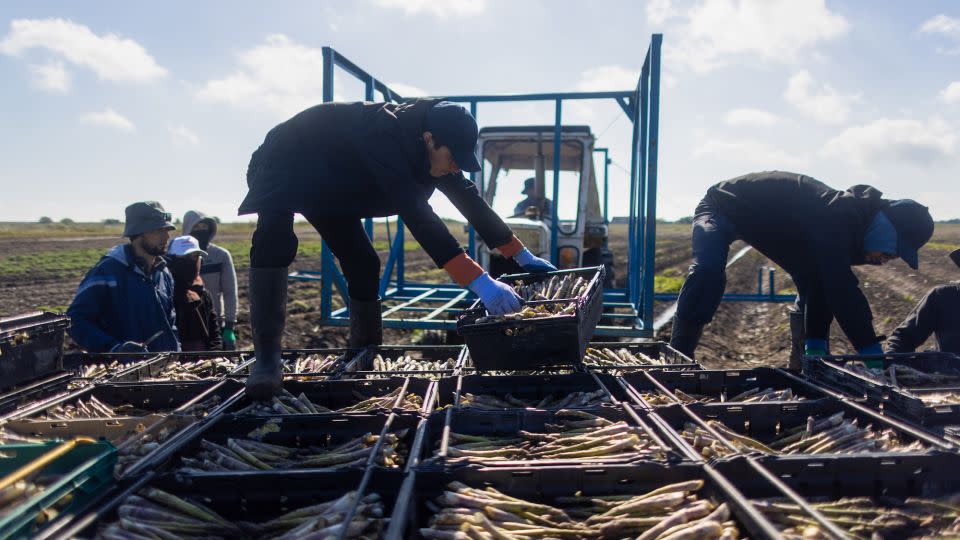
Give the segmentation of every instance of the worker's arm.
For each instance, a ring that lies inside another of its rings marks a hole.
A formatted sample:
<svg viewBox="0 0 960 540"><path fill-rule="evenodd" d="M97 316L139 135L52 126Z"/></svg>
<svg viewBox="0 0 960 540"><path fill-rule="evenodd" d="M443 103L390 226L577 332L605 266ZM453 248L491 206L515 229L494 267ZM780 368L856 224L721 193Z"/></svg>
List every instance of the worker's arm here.
<svg viewBox="0 0 960 540"><path fill-rule="evenodd" d="M111 300L109 289L118 286L117 281L113 276L99 272L96 266L85 277L79 286L76 294L67 311L67 315L71 321L69 333L73 340L83 349L89 352L107 352L121 344L118 340L101 328L101 310L108 306Z"/></svg>
<svg viewBox="0 0 960 540"><path fill-rule="evenodd" d="M220 290L223 296L223 318L225 326L230 328L234 328L237 319L238 299L238 291L237 278L234 264L230 252L223 248L226 259L219 273L220 277ZM219 306L220 299L215 297L214 302Z"/></svg>
<svg viewBox="0 0 960 540"><path fill-rule="evenodd" d="M938 289L934 288L926 294L924 298L916 305L905 320L896 328L887 342L888 352L897 353L905 353L914 352L919 346L925 342L936 329L937 317L936 303Z"/></svg>
<svg viewBox="0 0 960 540"><path fill-rule="evenodd" d="M494 247L506 257L513 257L523 249L522 243L516 238L511 230L486 202L481 196L475 184L461 174L449 175L437 180L437 187L447 197L474 228L483 240L486 245Z"/></svg>
<svg viewBox="0 0 960 540"><path fill-rule="evenodd" d="M816 277L823 291L823 296L830 310L842 329L857 351L861 351L876 345L880 341L873 328L871 307L860 289L858 280L850 266L850 260L846 246L842 246L831 237L821 233L814 248L810 251L816 270Z"/></svg>

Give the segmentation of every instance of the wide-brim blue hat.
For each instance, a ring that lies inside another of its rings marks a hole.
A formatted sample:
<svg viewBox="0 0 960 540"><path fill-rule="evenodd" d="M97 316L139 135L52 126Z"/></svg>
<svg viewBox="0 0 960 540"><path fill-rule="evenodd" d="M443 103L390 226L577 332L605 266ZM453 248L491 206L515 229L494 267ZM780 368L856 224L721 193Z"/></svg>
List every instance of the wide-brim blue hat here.
<svg viewBox="0 0 960 540"><path fill-rule="evenodd" d="M125 212L125 227L123 233L123 237L130 237L161 229L166 230L173 230L177 228L171 223L172 215L164 209L160 203L155 201L148 201L134 203L126 207Z"/></svg>
<svg viewBox="0 0 960 540"><path fill-rule="evenodd" d="M897 230L897 255L901 258L913 269L918 269L918 251L932 236L934 229L934 223L927 207L909 199L902 199L891 202L883 211Z"/></svg>

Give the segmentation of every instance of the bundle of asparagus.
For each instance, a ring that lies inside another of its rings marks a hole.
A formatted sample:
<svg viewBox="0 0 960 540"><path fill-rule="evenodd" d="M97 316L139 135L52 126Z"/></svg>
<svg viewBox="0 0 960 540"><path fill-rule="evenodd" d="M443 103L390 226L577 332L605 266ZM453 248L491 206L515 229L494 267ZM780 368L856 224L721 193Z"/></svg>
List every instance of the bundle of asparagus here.
<svg viewBox="0 0 960 540"><path fill-rule="evenodd" d="M887 369L873 368L867 367L863 362L857 361L846 362L845 367L853 372L870 379L897 387L923 387L956 386L960 385L960 375L951 373L927 372L902 364L891 364Z"/></svg>
<svg viewBox="0 0 960 540"><path fill-rule="evenodd" d="M689 394L677 389L670 390L680 402L685 404L714 402L729 403L754 403L774 401L791 401L806 400L805 396L796 396L790 388L777 390L773 388L760 389L759 387L755 387L733 396L728 396L724 390L717 397L699 394ZM661 391L642 393L643 398L652 405L669 405L675 402Z"/></svg>
<svg viewBox="0 0 960 540"><path fill-rule="evenodd" d="M645 540L738 539L740 533L725 502L717 506L712 500L699 498L697 493L703 486L703 480L695 480L663 486L641 495L581 496L557 498L552 506L509 496L493 488L476 489L459 482L451 482L441 496L426 504L434 513L427 526L419 531L423 538L439 540L471 540L477 538L492 538L500 540L527 538L556 538L579 539L606 538L635 538Z"/></svg>
<svg viewBox="0 0 960 540"><path fill-rule="evenodd" d="M625 348L614 351L608 348L597 349L587 347L584 359L584 364L593 366L604 367L639 366L662 365L664 364L661 360L653 358L645 354L638 352L631 352Z"/></svg>
<svg viewBox="0 0 960 540"><path fill-rule="evenodd" d="M359 401L358 403L337 409L331 409L312 402L302 391L298 397L284 389L281 396L275 397L269 402L255 402L238 411L237 414L269 415L278 414L312 414L338 412L343 413L353 413L372 412L382 409L388 409L397 408L407 410L420 410L423 404L422 398L416 394L408 392L400 400L401 387L381 396L369 397L354 390L353 394Z"/></svg>
<svg viewBox="0 0 960 540"><path fill-rule="evenodd" d="M128 367L133 365L133 363L121 364L118 360L114 360L108 364L101 363L99 364L91 364L80 367L80 376L84 378L91 378L100 377L115 372L122 368Z"/></svg>
<svg viewBox="0 0 960 540"><path fill-rule="evenodd" d="M358 497L357 491L351 491L337 499L297 509L262 523L228 520L209 507L154 488L146 488L137 495L131 495L117 509L118 521L103 526L96 537L106 540L197 538L210 539L264 538L288 540L303 538L335 538L342 532L346 515ZM346 531L345 538L378 538L385 526L384 511L379 494L369 494L358 501L356 512Z"/></svg>
<svg viewBox="0 0 960 540"><path fill-rule="evenodd" d="M844 419L844 412L839 412L829 416L809 417L805 423L782 431L774 440L766 444L739 433L717 420L708 420L707 424L739 450L745 452L758 452L772 455L795 454L846 454L876 452L907 452L922 451L926 448L919 440L905 445L892 429L877 430L870 425L860 428L857 419L850 420ZM681 433L685 440L705 457L722 457L736 453L699 425L688 422Z"/></svg>
<svg viewBox="0 0 960 540"><path fill-rule="evenodd" d="M373 371L383 371L387 372L402 371L430 371L453 370L456 364L456 360L452 358L444 360L436 360L416 359L410 356L399 356L395 359L385 358L378 354L373 361Z"/></svg>
<svg viewBox="0 0 960 540"><path fill-rule="evenodd" d="M137 462L142 458L155 450L172 435L178 431L178 427L175 422L173 425L168 425L158 428L153 431L144 431L124 441L117 449L117 461L114 468L115 475L120 475L129 467Z"/></svg>
<svg viewBox="0 0 960 540"><path fill-rule="evenodd" d="M218 395L212 395L199 402L189 406L180 411L180 414L191 415L200 418L206 417L209 413L212 410L221 404L222 398Z"/></svg>
<svg viewBox="0 0 960 540"><path fill-rule="evenodd" d="M180 471L187 473L292 469L334 469L364 466L379 439L378 435L368 433L335 447L325 448L315 446L299 447L265 443L253 438L228 438L224 446L205 439L201 440L201 450L196 457L183 457ZM406 433L406 429L386 435L375 461L378 465L390 468L398 468L403 465L406 448L402 440Z"/></svg>
<svg viewBox="0 0 960 540"><path fill-rule="evenodd" d="M487 410L496 410L518 408L559 409L574 407L582 408L599 406L610 401L603 389L592 392L573 392L566 395L557 396L550 394L543 398L527 400L519 398L510 393L505 394L502 399L492 395L482 394L477 395L469 393L461 394L459 406Z"/></svg>
<svg viewBox="0 0 960 540"><path fill-rule="evenodd" d="M945 405L960 404L960 392L955 392L946 391L942 392L928 392L916 393L919 398L924 402L932 406Z"/></svg>
<svg viewBox="0 0 960 540"><path fill-rule="evenodd" d="M483 324L513 320L537 319L573 315L576 309L576 300L586 293L591 279L568 274L562 277L555 275L544 281L529 283L525 283L521 280L515 281L512 285L517 294L526 302L532 302L518 312L504 315L491 315L478 318L473 324ZM548 303L535 303L539 301L552 301ZM560 300L571 300L566 302Z"/></svg>
<svg viewBox="0 0 960 540"><path fill-rule="evenodd" d="M664 450L641 428L628 425L624 420L616 422L579 410L561 410L556 413L557 424L547 424L545 433L535 433L521 430L511 436L490 436L470 435L451 432L449 436L448 461L453 462L465 461L480 462L523 460L573 460L589 462L628 462L640 459L665 459Z"/></svg>
<svg viewBox="0 0 960 540"><path fill-rule="evenodd" d="M68 420L102 418L114 418L124 416L143 416L151 413L134 407L131 403L118 406L113 406L105 403L90 394L86 401L82 398L73 403L59 405L45 411L38 419L45 420Z"/></svg>
<svg viewBox="0 0 960 540"><path fill-rule="evenodd" d="M336 364L339 358L334 355L329 355L323 356L318 354L314 354L303 357L299 357L292 361L286 359L282 365L283 371L286 373L300 374L305 373L322 373L330 371Z"/></svg>
<svg viewBox="0 0 960 540"><path fill-rule="evenodd" d="M174 361L164 366L158 376L142 379L146 382L159 381L192 381L218 377L227 374L235 369L239 364L235 358L210 358L193 361Z"/></svg>
<svg viewBox="0 0 960 540"><path fill-rule="evenodd" d="M960 535L960 509L954 496L940 499L918 498L896 499L892 497L877 499L866 497L846 497L835 500L813 500L810 505L829 520L855 538L873 539L902 538L955 538ZM751 501L772 523L781 527L784 537L797 539L826 538L815 521L804 513L796 504L784 499L768 499Z"/></svg>

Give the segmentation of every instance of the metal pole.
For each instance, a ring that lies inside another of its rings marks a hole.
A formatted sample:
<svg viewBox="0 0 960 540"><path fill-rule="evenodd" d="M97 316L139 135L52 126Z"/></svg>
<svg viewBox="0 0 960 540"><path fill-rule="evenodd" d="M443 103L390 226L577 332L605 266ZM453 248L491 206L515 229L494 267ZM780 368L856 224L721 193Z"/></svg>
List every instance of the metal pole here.
<svg viewBox="0 0 960 540"><path fill-rule="evenodd" d="M775 287L775 267L768 267L769 275L769 297L774 298L776 294Z"/></svg>
<svg viewBox="0 0 960 540"><path fill-rule="evenodd" d="M634 112L631 147L630 180L628 234L628 273L626 283L626 300L636 308L636 303L633 299L635 288L635 275L640 272L639 264L639 248L635 236L635 222L638 218L635 202L638 185L638 155L640 122L637 116L639 109L639 87L642 81L638 81L638 94L633 98L634 104Z"/></svg>
<svg viewBox="0 0 960 540"><path fill-rule="evenodd" d="M477 258L475 239L475 231L473 225L468 222L468 252L469 256L475 259ZM476 119L477 115L477 101L470 101L470 111L472 116ZM477 182L477 172L470 172L470 179L475 185L479 185ZM482 154L480 160L482 164ZM482 195L482 188L481 193Z"/></svg>
<svg viewBox="0 0 960 540"><path fill-rule="evenodd" d="M648 111L649 73L650 55L649 50L641 74L640 102L638 107L640 118L640 135L638 175L638 191L637 195L638 219L634 236L637 242L636 249L639 255L641 267L639 271L633 276L636 280L633 289L633 301L638 307L639 315L643 318L646 299L642 287L648 267L646 255L646 245L644 233L648 217L645 208L647 181L648 125ZM643 319L644 328L651 322Z"/></svg>
<svg viewBox="0 0 960 540"><path fill-rule="evenodd" d="M649 135L648 142L649 148L647 162L647 227L646 267L644 285L644 295L647 299L644 303L644 316L645 324L653 320L653 305L656 233L656 213L658 170L659 124L660 64L660 53L662 38L662 34L654 34L651 45L651 75L649 113Z"/></svg>
<svg viewBox="0 0 960 540"><path fill-rule="evenodd" d="M560 176L560 162L561 142L562 100L558 98L555 102L554 148L553 165L553 201L552 210L551 241L552 247L551 256L553 264L559 267L559 249L558 242L559 220L558 216L559 198Z"/></svg>
<svg viewBox="0 0 960 540"><path fill-rule="evenodd" d="M609 221L608 205L609 201L609 168L610 160L608 156L608 149L604 148L603 150L604 160L604 190L603 215L605 223Z"/></svg>
<svg viewBox="0 0 960 540"><path fill-rule="evenodd" d="M398 292L402 291L404 287L404 257L405 253L404 244L404 226L403 221L398 215L397 222L397 232L396 234L398 250L396 259L397 261L396 271L397 279L397 288Z"/></svg>
<svg viewBox="0 0 960 540"><path fill-rule="evenodd" d="M321 319L330 319L332 311L332 275L334 263L332 254L325 241L321 240ZM324 103L333 101L334 89L334 51L328 47L322 47L322 98Z"/></svg>

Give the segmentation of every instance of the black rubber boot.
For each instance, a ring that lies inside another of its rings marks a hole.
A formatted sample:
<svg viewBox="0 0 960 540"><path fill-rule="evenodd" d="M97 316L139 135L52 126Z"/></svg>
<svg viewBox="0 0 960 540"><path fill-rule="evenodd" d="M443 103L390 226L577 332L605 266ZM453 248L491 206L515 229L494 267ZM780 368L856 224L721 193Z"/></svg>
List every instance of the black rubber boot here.
<svg viewBox="0 0 960 540"><path fill-rule="evenodd" d="M802 366L801 360L805 352L805 331L804 312L792 308L789 312L789 324L791 335L791 350L789 362L789 369L799 372Z"/></svg>
<svg viewBox="0 0 960 540"><path fill-rule="evenodd" d="M246 383L246 392L253 400L266 400L280 394L282 385L281 350L281 340L285 323L287 296L287 281L288 268L250 268L249 273L249 297L253 338L256 360Z"/></svg>
<svg viewBox="0 0 960 540"><path fill-rule="evenodd" d="M349 310L350 316L350 325L349 348L360 348L382 344L382 331L381 300L364 301L351 298Z"/></svg>
<svg viewBox="0 0 960 540"><path fill-rule="evenodd" d="M704 325L682 320L675 317L671 335L670 346L691 359L695 359L695 351L703 332Z"/></svg>

